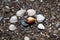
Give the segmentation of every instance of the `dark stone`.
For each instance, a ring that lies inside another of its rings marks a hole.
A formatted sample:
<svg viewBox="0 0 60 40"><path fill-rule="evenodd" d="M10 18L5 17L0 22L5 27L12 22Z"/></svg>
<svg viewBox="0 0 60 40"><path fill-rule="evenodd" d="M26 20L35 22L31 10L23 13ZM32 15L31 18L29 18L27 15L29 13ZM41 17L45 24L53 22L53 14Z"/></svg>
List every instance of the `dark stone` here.
<svg viewBox="0 0 60 40"><path fill-rule="evenodd" d="M0 21L1 21L3 17L1 15L0 17Z"/></svg>
<svg viewBox="0 0 60 40"><path fill-rule="evenodd" d="M1 30L0 32L0 36L1 38L3 34Z"/></svg>
<svg viewBox="0 0 60 40"><path fill-rule="evenodd" d="M34 37L32 37L31 40L36 40L36 38Z"/></svg>
<svg viewBox="0 0 60 40"><path fill-rule="evenodd" d="M28 26L28 24L24 21L21 22L22 26Z"/></svg>

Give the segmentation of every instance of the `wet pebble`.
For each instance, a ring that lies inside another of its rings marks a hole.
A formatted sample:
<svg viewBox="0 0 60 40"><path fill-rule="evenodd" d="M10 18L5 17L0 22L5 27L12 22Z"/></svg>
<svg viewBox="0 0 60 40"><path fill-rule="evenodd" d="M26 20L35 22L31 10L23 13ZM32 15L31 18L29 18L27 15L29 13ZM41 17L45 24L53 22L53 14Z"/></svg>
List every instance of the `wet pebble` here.
<svg viewBox="0 0 60 40"><path fill-rule="evenodd" d="M38 26L36 26L40 29L45 29L45 26L42 24L38 24Z"/></svg>
<svg viewBox="0 0 60 40"><path fill-rule="evenodd" d="M15 23L19 20L17 20L17 16L12 16L9 21L11 22L9 23Z"/></svg>
<svg viewBox="0 0 60 40"><path fill-rule="evenodd" d="M43 22L45 18L43 15L39 14L39 16L38 14L36 18L37 22Z"/></svg>
<svg viewBox="0 0 60 40"><path fill-rule="evenodd" d="M29 9L27 10L28 16L34 16L36 14L36 10L32 9Z"/></svg>
<svg viewBox="0 0 60 40"><path fill-rule="evenodd" d="M12 24L9 26L9 30L14 31L16 28L16 26Z"/></svg>

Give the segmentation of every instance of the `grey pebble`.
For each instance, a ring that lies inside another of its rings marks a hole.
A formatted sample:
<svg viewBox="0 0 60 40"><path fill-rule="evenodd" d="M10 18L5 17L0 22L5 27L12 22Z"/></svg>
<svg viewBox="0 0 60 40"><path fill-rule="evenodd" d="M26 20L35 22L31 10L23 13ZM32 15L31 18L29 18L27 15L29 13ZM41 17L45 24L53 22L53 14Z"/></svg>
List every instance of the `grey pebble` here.
<svg viewBox="0 0 60 40"><path fill-rule="evenodd" d="M3 17L1 15L0 17L0 21L1 21Z"/></svg>
<svg viewBox="0 0 60 40"><path fill-rule="evenodd" d="M3 0L5 1L2 1L6 3L12 1L10 0Z"/></svg>
<svg viewBox="0 0 60 40"><path fill-rule="evenodd" d="M58 24L57 22L55 26L58 27L60 25L59 21Z"/></svg>

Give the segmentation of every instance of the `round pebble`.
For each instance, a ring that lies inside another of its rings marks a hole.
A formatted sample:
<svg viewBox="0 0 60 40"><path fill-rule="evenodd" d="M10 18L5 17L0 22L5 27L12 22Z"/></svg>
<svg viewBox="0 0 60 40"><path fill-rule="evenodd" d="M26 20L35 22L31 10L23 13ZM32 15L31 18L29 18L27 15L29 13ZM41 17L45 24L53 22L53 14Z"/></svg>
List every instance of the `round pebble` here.
<svg viewBox="0 0 60 40"><path fill-rule="evenodd" d="M37 14L37 21L39 22L43 22L45 18L43 15L39 14L38 16Z"/></svg>
<svg viewBox="0 0 60 40"><path fill-rule="evenodd" d="M10 23L15 23L19 20L17 20L17 16L12 16L10 20Z"/></svg>
<svg viewBox="0 0 60 40"><path fill-rule="evenodd" d="M28 26L28 24L24 21L23 21L20 23L24 26Z"/></svg>
<svg viewBox="0 0 60 40"><path fill-rule="evenodd" d="M25 35L24 40L30 40L30 38L26 36Z"/></svg>
<svg viewBox="0 0 60 40"><path fill-rule="evenodd" d="M17 17L18 16L22 17L26 11L27 10L22 9L16 12Z"/></svg>
<svg viewBox="0 0 60 40"><path fill-rule="evenodd" d="M38 24L38 26L36 26L40 29L45 29L45 26L42 24Z"/></svg>
<svg viewBox="0 0 60 40"><path fill-rule="evenodd" d="M16 28L16 26L12 24L9 26L9 30L14 31Z"/></svg>
<svg viewBox="0 0 60 40"><path fill-rule="evenodd" d="M28 23L34 23L35 22L35 18L31 17L28 17L27 20Z"/></svg>
<svg viewBox="0 0 60 40"><path fill-rule="evenodd" d="M36 14L36 10L32 9L29 9L27 10L28 16L34 16Z"/></svg>

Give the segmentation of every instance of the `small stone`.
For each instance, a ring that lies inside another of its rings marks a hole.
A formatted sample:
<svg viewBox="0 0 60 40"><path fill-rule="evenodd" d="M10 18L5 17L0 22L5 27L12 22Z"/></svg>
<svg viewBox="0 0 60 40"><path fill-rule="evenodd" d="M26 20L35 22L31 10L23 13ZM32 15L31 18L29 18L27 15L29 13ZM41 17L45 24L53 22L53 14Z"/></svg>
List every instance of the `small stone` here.
<svg viewBox="0 0 60 40"><path fill-rule="evenodd" d="M19 20L17 20L17 16L12 16L10 20L10 23L15 23Z"/></svg>
<svg viewBox="0 0 60 40"><path fill-rule="evenodd" d="M32 9L29 9L27 10L28 16L34 16L36 14L36 10Z"/></svg>
<svg viewBox="0 0 60 40"><path fill-rule="evenodd" d="M9 6L5 6L5 12L10 12L10 7Z"/></svg>
<svg viewBox="0 0 60 40"><path fill-rule="evenodd" d="M45 29L45 26L42 24L38 24L38 26L36 26L40 29Z"/></svg>
<svg viewBox="0 0 60 40"><path fill-rule="evenodd" d="M9 30L14 31L16 28L16 26L12 24L9 26Z"/></svg>
<svg viewBox="0 0 60 40"><path fill-rule="evenodd" d="M57 22L55 26L58 27L59 27L60 23L60 22Z"/></svg>
<svg viewBox="0 0 60 40"><path fill-rule="evenodd" d="M20 23L24 26L28 26L28 24L24 21L23 21Z"/></svg>
<svg viewBox="0 0 60 40"><path fill-rule="evenodd" d="M51 19L55 19L57 17L53 16L52 15Z"/></svg>
<svg viewBox="0 0 60 40"><path fill-rule="evenodd" d="M31 40L36 40L36 38L34 37L32 37Z"/></svg>
<svg viewBox="0 0 60 40"><path fill-rule="evenodd" d="M38 16L37 14L37 21L39 22L43 22L45 18L43 15L39 14Z"/></svg>
<svg viewBox="0 0 60 40"><path fill-rule="evenodd" d="M7 3L11 1L12 0L3 0L3 2Z"/></svg>
<svg viewBox="0 0 60 40"><path fill-rule="evenodd" d="M40 2L43 2L43 0L40 0Z"/></svg>
<svg viewBox="0 0 60 40"><path fill-rule="evenodd" d="M33 1L35 0L31 0L29 1Z"/></svg>
<svg viewBox="0 0 60 40"><path fill-rule="evenodd" d="M35 22L35 18L31 17L28 17L27 20L28 23L34 23Z"/></svg>
<svg viewBox="0 0 60 40"><path fill-rule="evenodd" d="M1 21L3 17L1 15L0 17L0 21Z"/></svg>
<svg viewBox="0 0 60 40"><path fill-rule="evenodd" d="M24 40L30 40L30 38L26 36L25 35Z"/></svg>
<svg viewBox="0 0 60 40"><path fill-rule="evenodd" d="M10 9L10 7L9 6L5 6L5 8Z"/></svg>
<svg viewBox="0 0 60 40"><path fill-rule="evenodd" d="M27 10L22 9L16 12L16 14L17 16L22 17L26 11Z"/></svg>
<svg viewBox="0 0 60 40"><path fill-rule="evenodd" d="M15 0L18 2L20 0Z"/></svg>

